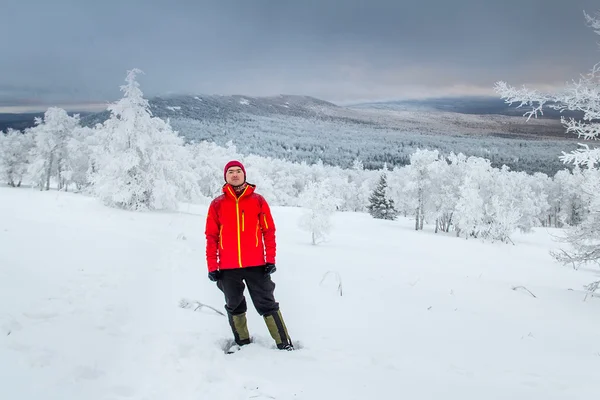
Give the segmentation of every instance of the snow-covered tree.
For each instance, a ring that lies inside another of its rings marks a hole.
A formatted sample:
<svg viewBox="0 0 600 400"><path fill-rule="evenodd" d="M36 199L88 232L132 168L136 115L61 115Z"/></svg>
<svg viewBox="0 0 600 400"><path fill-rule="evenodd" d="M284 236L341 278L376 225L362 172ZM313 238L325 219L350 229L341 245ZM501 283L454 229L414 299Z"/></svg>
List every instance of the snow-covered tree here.
<svg viewBox="0 0 600 400"><path fill-rule="evenodd" d="M460 188L465 175L465 171L467 167L467 158L463 153L456 154L452 153L446 157L447 166L440 169L441 175L436 178L439 186L437 198L434 201L436 208L436 233L440 230L447 233L454 225L454 217L460 196Z"/></svg>
<svg viewBox="0 0 600 400"><path fill-rule="evenodd" d="M307 184L304 190L300 195L299 202L303 209L299 222L299 226L310 233L313 245L317 244L326 238L332 228L331 217L336 210L340 203L340 198L335 195L335 191L331 191L331 182L328 180L317 181L311 181Z"/></svg>
<svg viewBox="0 0 600 400"><path fill-rule="evenodd" d="M479 236L485 215L485 203L480 192L480 181L476 173L471 173L464 176L462 183L459 188L459 196L455 208L453 223L455 227L457 236L466 238Z"/></svg>
<svg viewBox="0 0 600 400"><path fill-rule="evenodd" d="M532 175L530 181L530 186L536 197L542 200L540 212L536 217L533 226L541 226L548 227L552 226L551 215L553 207L551 203L552 199L552 192L553 182L551 177L543 173L537 172Z"/></svg>
<svg viewBox="0 0 600 400"><path fill-rule="evenodd" d="M583 194L581 190L585 180L584 170L577 166L572 170L565 169L557 172L554 177L549 189L551 201L550 221L555 227L574 226L579 225L586 213L584 206Z"/></svg>
<svg viewBox="0 0 600 400"><path fill-rule="evenodd" d="M51 177L55 176L58 189L66 188L71 172L68 160L69 155L68 150L68 144L73 132L79 125L79 115L70 116L63 108L51 107L44 114L44 118L35 118L35 126L25 131L33 136L34 146L31 150L31 163L28 169L31 180L42 190L50 190L50 185Z"/></svg>
<svg viewBox="0 0 600 400"><path fill-rule="evenodd" d="M397 218L398 212L394 206L394 201L387 195L387 181L386 172L382 172L380 179L375 189L369 197L369 204L367 207L370 215L377 219L384 219L393 220Z"/></svg>
<svg viewBox="0 0 600 400"><path fill-rule="evenodd" d="M78 127L73 130L71 139L67 143L68 156L69 180L77 187L75 188L79 191L86 187L90 184L89 178L89 174L94 172L95 167L92 161L92 151L99 143L99 139L94 129L87 127Z"/></svg>
<svg viewBox="0 0 600 400"><path fill-rule="evenodd" d="M509 104L520 102L519 107L527 107L531 109L525 113L527 120L543 113L544 107L562 111L567 110L583 112L582 120L561 117L561 122L565 127L567 133L572 133L586 140L594 140L600 138L600 63L594 66L588 74L559 91L552 93L546 93L525 87L517 88L509 85L503 81L498 81L495 85L496 92ZM558 260L564 262L571 262L575 264L600 261L600 229L598 229L599 218L596 210L599 203L600 189L600 181L591 178L586 185L586 191L591 199L590 213L582 223L568 232L565 241L571 245L574 250L554 253ZM578 150L568 153L564 152L560 159L565 163L569 163L588 168L595 176L600 164L600 147L583 143ZM594 29L595 33L600 34L600 19L594 18L584 12L585 21Z"/></svg>
<svg viewBox="0 0 600 400"><path fill-rule="evenodd" d="M576 267L589 262L600 264L600 169L590 169L589 173L585 174L585 179L580 188L583 198L583 202L587 211L586 215L580 224L568 229L567 234L563 239L574 250L570 251L562 250L553 251L552 254L557 260L566 264L571 264Z"/></svg>
<svg viewBox="0 0 600 400"><path fill-rule="evenodd" d="M139 69L134 69L127 72L125 85L121 86L124 97L107 108L112 114L98 129L100 144L94 149L93 160L96 170L91 176L94 192L107 205L132 210L176 209L178 200L189 199L197 195L199 191L195 175L191 165L190 154L183 144L183 140L171 127L169 123L152 115L148 102L144 97L136 79Z"/></svg>
<svg viewBox="0 0 600 400"><path fill-rule="evenodd" d="M458 187L463 174L460 174L452 160L452 153L449 158L436 157L432 158L432 162L428 168L430 185L427 198L427 212L435 223L435 233L440 231L449 232L452 222L452 218L455 206L458 199Z"/></svg>
<svg viewBox="0 0 600 400"><path fill-rule="evenodd" d="M28 155L33 145L32 136L28 134L24 134L20 131L9 128L6 133L0 132L0 178L10 186L15 187L20 186L27 171L28 163Z"/></svg>
<svg viewBox="0 0 600 400"><path fill-rule="evenodd" d="M509 234L518 229L522 232L530 232L533 227L541 225L540 216L546 212L549 207L547 201L546 196L544 191L538 191L534 190L534 183L536 178L523 172L511 172L507 166L503 166L502 168L493 170L490 182L494 188L492 197L495 215L494 221L503 226L502 230ZM495 239L507 241L508 234L505 236L501 235ZM509 221L514 222L509 226L507 225Z"/></svg>
<svg viewBox="0 0 600 400"><path fill-rule="evenodd" d="M353 163L351 169L346 171L348 181L344 183L347 185L347 189L342 191L342 196L345 202L340 206L345 210L359 212L365 211L369 201L370 186L371 182L368 171L365 171L364 166L361 160L357 159Z"/></svg>
<svg viewBox="0 0 600 400"><path fill-rule="evenodd" d="M415 230L422 230L425 219L427 214L433 211L434 206L433 203L434 193L433 195L435 169L438 169L439 156L439 152L436 150L419 149L410 156L410 164L408 168L413 196L416 202L415 215Z"/></svg>
<svg viewBox="0 0 600 400"><path fill-rule="evenodd" d="M413 188L416 186L411 182L412 177L408 167L406 166L400 167L396 166L391 172L387 178L388 187L387 192L390 197L394 202L394 206L400 215L407 217L413 214L417 206L416 198L413 195Z"/></svg>
<svg viewBox="0 0 600 400"><path fill-rule="evenodd" d="M530 200L532 196L527 184L518 182L519 173L511 172L507 166L498 169L494 168L488 169L488 176L479 182L480 193L484 201L483 221L479 229L479 237L495 241L509 242L511 234L519 228L519 222L523 219L523 230L529 230L529 223L531 219L523 218L524 215L530 216L537 215L537 210L531 210L532 205L523 200Z"/></svg>

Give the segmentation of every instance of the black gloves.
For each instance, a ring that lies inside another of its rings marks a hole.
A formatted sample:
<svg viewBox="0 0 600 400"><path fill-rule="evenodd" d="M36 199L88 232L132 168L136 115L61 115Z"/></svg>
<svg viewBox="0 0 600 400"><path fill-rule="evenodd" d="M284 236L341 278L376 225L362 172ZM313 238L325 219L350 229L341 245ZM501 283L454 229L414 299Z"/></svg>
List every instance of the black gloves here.
<svg viewBox="0 0 600 400"><path fill-rule="evenodd" d="M275 272L276 271L276 267L275 264L270 263L266 263L265 266L265 275L269 275Z"/></svg>
<svg viewBox="0 0 600 400"><path fill-rule="evenodd" d="M211 281L215 282L219 280L221 276L219 270L216 270L208 273L208 277Z"/></svg>
<svg viewBox="0 0 600 400"><path fill-rule="evenodd" d="M216 271L209 272L208 275L209 280L215 282L221 279L221 271L219 270L214 270ZM265 275L270 275L276 271L276 267L275 264L271 263L266 263L264 267Z"/></svg>

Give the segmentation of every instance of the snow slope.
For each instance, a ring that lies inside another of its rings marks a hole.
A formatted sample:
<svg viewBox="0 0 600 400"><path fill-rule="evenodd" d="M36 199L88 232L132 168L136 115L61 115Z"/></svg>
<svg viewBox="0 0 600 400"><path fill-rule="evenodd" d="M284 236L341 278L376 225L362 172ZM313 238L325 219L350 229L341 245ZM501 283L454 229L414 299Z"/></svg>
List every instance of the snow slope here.
<svg viewBox="0 0 600 400"><path fill-rule="evenodd" d="M411 220L381 221L364 214L347 213L334 215L334 230L328 243L311 247L309 234L296 227L301 209L272 208L278 228L278 270L273 276L284 319L300 351L283 353L274 349L266 327L249 302L249 329L257 342L232 355L225 355L220 347L231 336L226 318L206 307L195 311L178 307L182 298L198 300L223 312L223 295L206 277L203 230L206 206L183 205L179 213L135 213L106 208L84 195L0 187L0 385L3 399L380 399L589 399L600 391L600 298L583 299L582 285L598 278L600 269L574 270L556 264L547 252L556 245L548 231L539 228L534 234L516 236L516 246L484 243L411 230ZM338 272L342 282L342 297L334 273L321 280L328 271Z"/></svg>

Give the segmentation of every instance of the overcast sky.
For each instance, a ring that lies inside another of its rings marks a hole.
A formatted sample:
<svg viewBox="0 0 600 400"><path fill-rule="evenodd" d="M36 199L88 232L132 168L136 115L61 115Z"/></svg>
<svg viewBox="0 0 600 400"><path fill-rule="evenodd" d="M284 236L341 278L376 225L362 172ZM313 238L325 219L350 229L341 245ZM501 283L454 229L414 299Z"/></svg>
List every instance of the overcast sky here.
<svg viewBox="0 0 600 400"><path fill-rule="evenodd" d="M489 94L495 81L506 80L513 84L559 85L586 72L600 59L598 44L600 37L585 24L583 10L594 15L600 8L600 2L589 0L424 0L412 1L390 0L221 0L213 1L191 0L111 0L95 1L73 0L0 0L0 105L43 103L104 102L117 99L127 70L136 67L145 71L139 80L146 95L178 93L263 95L290 94L309 95L336 102L450 95Z"/></svg>

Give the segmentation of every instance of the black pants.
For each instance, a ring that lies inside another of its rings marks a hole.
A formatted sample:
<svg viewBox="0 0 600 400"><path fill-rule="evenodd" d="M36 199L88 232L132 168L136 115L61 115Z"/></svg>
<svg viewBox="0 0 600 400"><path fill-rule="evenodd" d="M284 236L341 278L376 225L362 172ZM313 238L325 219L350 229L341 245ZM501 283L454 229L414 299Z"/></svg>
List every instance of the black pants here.
<svg viewBox="0 0 600 400"><path fill-rule="evenodd" d="M221 270L221 277L217 282L217 286L224 294L226 302L225 308L228 313L232 315L244 314L247 310L247 304L243 293L245 288L244 281L248 287L249 293L255 308L261 316L278 311L279 309L279 303L275 301L274 294L275 284L271 279L270 275L265 275L265 268L261 266L259 267L253 267Z"/></svg>

